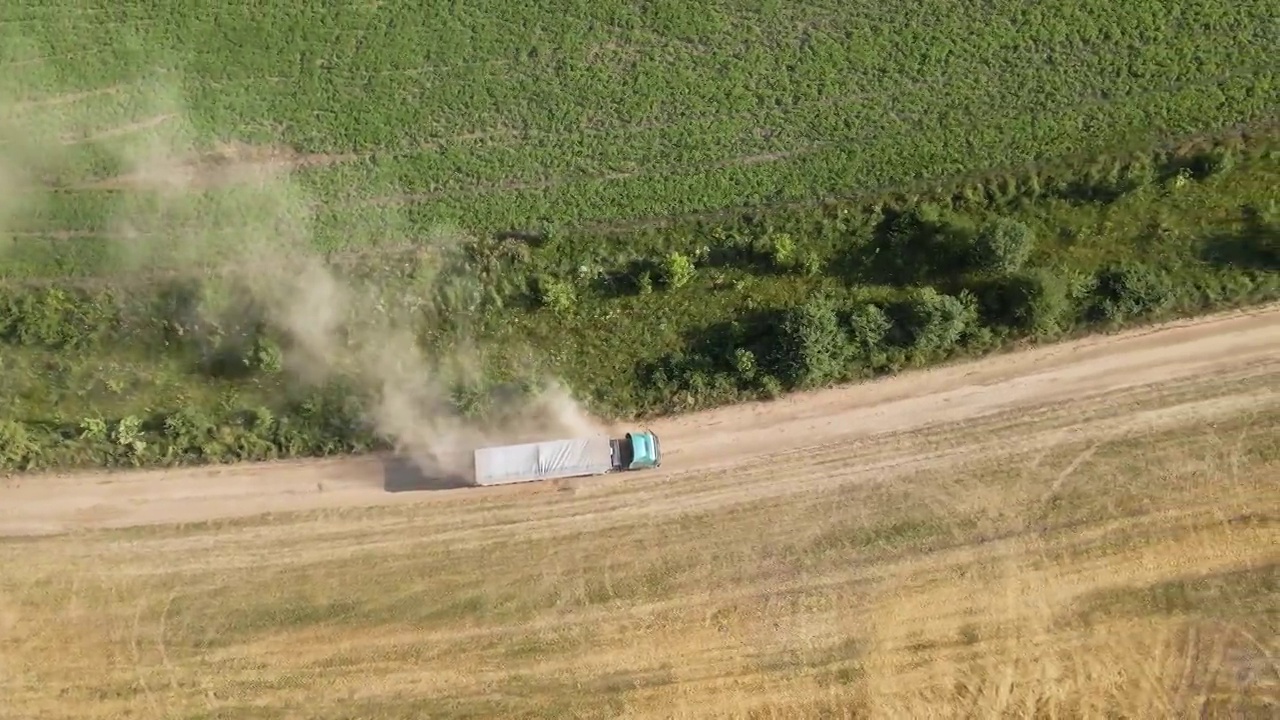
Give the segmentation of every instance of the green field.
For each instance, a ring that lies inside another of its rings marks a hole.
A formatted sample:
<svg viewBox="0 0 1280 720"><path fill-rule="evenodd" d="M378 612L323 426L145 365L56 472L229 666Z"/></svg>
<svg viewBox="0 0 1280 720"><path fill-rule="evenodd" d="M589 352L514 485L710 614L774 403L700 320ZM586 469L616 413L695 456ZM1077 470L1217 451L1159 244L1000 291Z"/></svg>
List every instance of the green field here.
<svg viewBox="0 0 1280 720"><path fill-rule="evenodd" d="M130 2L28 5L0 10L0 281L0 394L0 468L159 463L333 453L374 447L389 429L367 423L371 397L410 384L417 415L481 416L502 410L492 391L510 381L526 390L556 375L595 413L621 417L689 409L888 372L1035 339L1280 297L1280 144L1273 2L1085 2L1059 8L1013 3L703 3L682 11L672 3L467 3L467 7L384 2L252 8ZM332 325L317 326L317 309L334 310ZM266 166L292 174L261 179ZM193 158L217 149L221 163ZM395 347L400 367L382 366Z"/></svg>
<svg viewBox="0 0 1280 720"><path fill-rule="evenodd" d="M328 206L315 240L326 249L369 240L343 230L356 217L367 227L379 227L377 198L406 197L409 236L443 220L486 231L608 222L865 191L1122 145L1130 146L1269 117L1277 102L1274 6L1266 2L1088 2L1058 9L1002 3L918 2L890 9L879 3L702 3L682 11L672 3L468 3L466 10L412 3L343 3L336 10L277 5L267 9L128 1L3 10L6 82L14 96L33 99L94 92L60 108L85 120L85 136L131 127L140 133L165 131L164 124L139 128L167 111L174 91L197 137L289 146L300 153L355 154L357 158L302 173L311 195ZM29 228L95 231L94 211L76 197ZM110 161L90 152L73 167L82 180L111 173ZM127 136L104 139L106 145L137 141Z"/></svg>

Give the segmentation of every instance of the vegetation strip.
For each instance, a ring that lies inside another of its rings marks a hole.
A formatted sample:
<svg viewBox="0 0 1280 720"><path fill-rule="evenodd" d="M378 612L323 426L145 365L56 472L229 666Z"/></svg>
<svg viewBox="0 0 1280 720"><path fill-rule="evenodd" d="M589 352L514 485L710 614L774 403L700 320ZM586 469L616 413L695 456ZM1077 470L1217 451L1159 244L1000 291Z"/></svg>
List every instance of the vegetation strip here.
<svg viewBox="0 0 1280 720"><path fill-rule="evenodd" d="M368 277L393 315L396 297L418 305L414 334L446 356L466 342L479 343L482 379L447 378L454 413L481 416L512 381L529 392L545 374L559 375L601 414L636 417L701 408L883 374L1036 339L1280 299L1280 219L1271 191L1279 168L1269 135L1252 141L1139 158L1043 183L1036 176L904 202L835 205L767 214L719 223L636 231L629 237L590 244L573 235L524 241L481 238L433 255L408 254L409 269L394 276L386 266L348 268L350 278ZM292 331L238 298L236 277L200 280L178 274L149 285L90 288L8 286L0 296L0 337L9 347L0 377L10 402L3 424L3 467L14 469L218 462L359 452L386 446L368 424L359 377L339 377L319 386L302 386L281 365ZM551 362L522 367L521 342ZM376 306L347 307L353 318Z"/></svg>

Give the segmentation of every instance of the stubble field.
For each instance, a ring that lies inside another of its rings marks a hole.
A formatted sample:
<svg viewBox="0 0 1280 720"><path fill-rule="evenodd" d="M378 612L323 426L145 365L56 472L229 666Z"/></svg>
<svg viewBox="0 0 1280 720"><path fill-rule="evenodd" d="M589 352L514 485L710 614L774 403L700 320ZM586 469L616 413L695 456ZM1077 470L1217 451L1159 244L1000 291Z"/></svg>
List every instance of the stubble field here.
<svg viewBox="0 0 1280 720"><path fill-rule="evenodd" d="M672 450L661 472L546 487L445 490L412 501L383 493L383 476L362 459L305 467L232 468L225 482L192 470L186 478L153 473L104 479L97 489L76 479L5 489L0 526L10 533L66 532L1 544L5 717L408 717L1188 717L1267 717L1277 709L1276 581L1280 406L1276 308L1049 348L764 406L721 410L659 426Z"/></svg>

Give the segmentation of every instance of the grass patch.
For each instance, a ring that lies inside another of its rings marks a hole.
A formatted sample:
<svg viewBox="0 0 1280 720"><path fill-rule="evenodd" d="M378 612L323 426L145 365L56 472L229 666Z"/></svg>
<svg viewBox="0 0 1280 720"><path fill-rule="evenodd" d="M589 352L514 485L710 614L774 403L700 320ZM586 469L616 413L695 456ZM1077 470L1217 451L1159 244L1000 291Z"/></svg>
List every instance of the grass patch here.
<svg viewBox="0 0 1280 720"><path fill-rule="evenodd" d="M1100 616L1192 615L1217 620L1261 619L1273 634L1280 628L1280 619L1272 603L1280 592L1280 566L1274 563L1265 566L1212 574L1202 577L1174 579L1139 588L1120 588L1101 591L1083 600L1078 614L1084 623ZM1275 524L1276 518L1260 518L1258 522Z"/></svg>

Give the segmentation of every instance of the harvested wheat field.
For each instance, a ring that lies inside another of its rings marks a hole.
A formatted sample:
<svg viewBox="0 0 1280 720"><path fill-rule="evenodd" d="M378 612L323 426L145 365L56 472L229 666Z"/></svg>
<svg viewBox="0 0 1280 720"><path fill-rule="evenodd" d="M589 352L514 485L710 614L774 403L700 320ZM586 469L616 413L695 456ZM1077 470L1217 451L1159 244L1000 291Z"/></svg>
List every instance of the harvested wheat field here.
<svg viewBox="0 0 1280 720"><path fill-rule="evenodd" d="M394 462L380 459L86 477L17 479L0 492L0 680L4 718L147 718L992 717L1100 718L1275 717L1280 710L1280 562L1280 310L1274 307L1052 346L818 394L688 416L656 425L668 454L662 470L554 485L391 492Z"/></svg>

